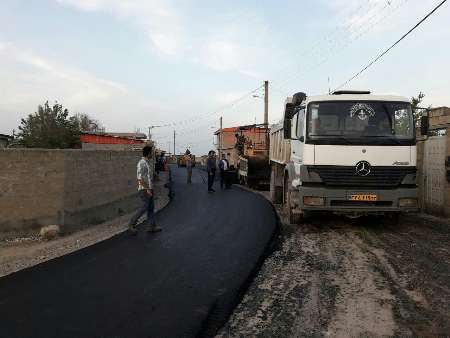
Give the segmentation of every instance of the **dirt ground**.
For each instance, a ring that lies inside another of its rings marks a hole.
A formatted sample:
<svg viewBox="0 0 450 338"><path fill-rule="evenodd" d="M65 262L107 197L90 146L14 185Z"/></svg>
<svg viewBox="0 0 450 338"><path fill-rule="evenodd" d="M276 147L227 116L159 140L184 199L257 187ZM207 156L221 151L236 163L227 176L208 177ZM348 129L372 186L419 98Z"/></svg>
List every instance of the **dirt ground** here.
<svg viewBox="0 0 450 338"><path fill-rule="evenodd" d="M20 270L81 249L107 239L121 232L126 231L128 222L132 215L124 215L101 224L90 226L83 230L48 241L41 240L40 236L35 236L23 238L11 238L6 240L0 241L0 277L7 275ZM167 185L169 181L169 172L161 172L158 181L156 181L154 186L155 192L155 211L159 211L169 203L169 189Z"/></svg>
<svg viewBox="0 0 450 338"><path fill-rule="evenodd" d="M254 336L267 337L357 337L408 336L431 337L450 335L450 222L428 216L403 216L398 225L387 224L380 218L368 218L353 220L338 217L316 218L301 226L284 225L278 247L266 261L241 303L235 310L229 321L219 333L218 337Z"/></svg>

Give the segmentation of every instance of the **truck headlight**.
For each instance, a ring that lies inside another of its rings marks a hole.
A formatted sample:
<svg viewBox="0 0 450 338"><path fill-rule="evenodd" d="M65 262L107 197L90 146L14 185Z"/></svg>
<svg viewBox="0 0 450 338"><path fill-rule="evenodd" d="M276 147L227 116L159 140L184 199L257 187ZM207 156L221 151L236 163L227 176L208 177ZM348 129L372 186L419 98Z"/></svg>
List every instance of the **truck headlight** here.
<svg viewBox="0 0 450 338"><path fill-rule="evenodd" d="M399 201L399 207L404 207L417 208L418 206L418 202L417 198L400 198Z"/></svg>
<svg viewBox="0 0 450 338"><path fill-rule="evenodd" d="M303 203L304 205L313 206L323 206L325 201L326 200L322 197L308 196L304 196L303 199Z"/></svg>

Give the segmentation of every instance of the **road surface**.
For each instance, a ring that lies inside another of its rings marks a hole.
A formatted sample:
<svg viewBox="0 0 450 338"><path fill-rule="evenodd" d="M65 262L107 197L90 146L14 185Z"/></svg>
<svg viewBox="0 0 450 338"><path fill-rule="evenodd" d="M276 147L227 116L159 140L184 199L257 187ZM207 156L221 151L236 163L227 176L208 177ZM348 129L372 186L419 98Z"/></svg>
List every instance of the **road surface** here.
<svg viewBox="0 0 450 338"><path fill-rule="evenodd" d="M206 173L195 168L193 175L193 185L186 185L185 169L173 168L173 201L157 215L157 221L164 229L162 233L148 234L141 231L136 238L124 233L108 240L66 256L47 262L0 279L0 337L179 337L210 336L223 324L242 293L242 288L249 280L276 230L276 215L270 204L262 197L235 187L230 190L207 194Z"/></svg>

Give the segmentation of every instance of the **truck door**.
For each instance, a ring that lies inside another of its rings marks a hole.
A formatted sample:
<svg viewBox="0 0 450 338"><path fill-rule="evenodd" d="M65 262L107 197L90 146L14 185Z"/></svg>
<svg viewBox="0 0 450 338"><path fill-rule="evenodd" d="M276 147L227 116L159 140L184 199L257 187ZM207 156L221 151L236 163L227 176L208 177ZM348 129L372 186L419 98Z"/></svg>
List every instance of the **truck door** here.
<svg viewBox="0 0 450 338"><path fill-rule="evenodd" d="M306 108L302 107L298 111L295 115L292 120L292 130L291 137L292 135L291 144L291 158L294 164L299 165L303 162L303 155L304 133L305 109ZM298 169L300 168L296 166L296 174Z"/></svg>

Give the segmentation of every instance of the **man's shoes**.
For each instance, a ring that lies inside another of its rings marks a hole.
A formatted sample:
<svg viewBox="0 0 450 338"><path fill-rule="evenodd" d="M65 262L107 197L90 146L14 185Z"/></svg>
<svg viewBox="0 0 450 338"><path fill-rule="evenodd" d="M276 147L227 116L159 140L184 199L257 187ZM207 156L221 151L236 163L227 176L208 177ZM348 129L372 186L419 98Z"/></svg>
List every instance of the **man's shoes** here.
<svg viewBox="0 0 450 338"><path fill-rule="evenodd" d="M212 193L216 191L214 189L210 189L209 188L208 192Z"/></svg>
<svg viewBox="0 0 450 338"><path fill-rule="evenodd" d="M128 232L132 235L136 235L137 233L137 229L135 225L129 225L128 230Z"/></svg>
<svg viewBox="0 0 450 338"><path fill-rule="evenodd" d="M155 224L148 226L147 231L148 232L158 232L162 231L162 228L159 226Z"/></svg>

